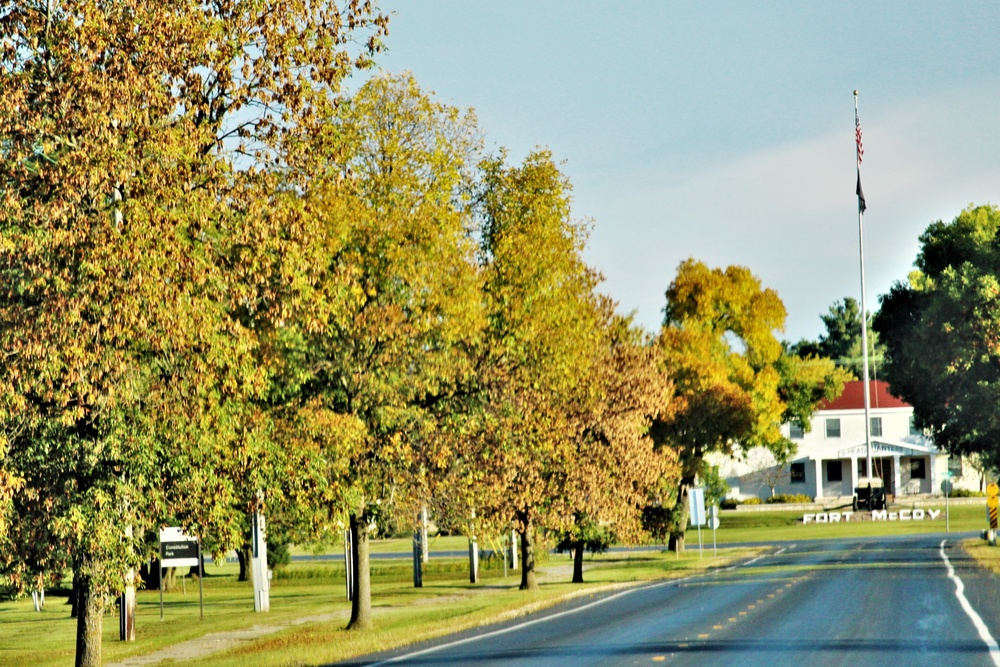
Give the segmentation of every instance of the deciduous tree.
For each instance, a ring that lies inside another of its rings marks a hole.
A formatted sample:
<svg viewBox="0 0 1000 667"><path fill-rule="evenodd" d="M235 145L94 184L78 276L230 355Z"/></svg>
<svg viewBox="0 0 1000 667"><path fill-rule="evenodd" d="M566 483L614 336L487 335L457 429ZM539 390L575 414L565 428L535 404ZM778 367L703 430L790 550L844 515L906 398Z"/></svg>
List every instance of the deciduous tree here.
<svg viewBox="0 0 1000 667"><path fill-rule="evenodd" d="M581 583L583 551L601 549L610 538L634 544L643 537L642 510L662 479L674 477L677 471L676 451L668 448L657 448L648 433L652 420L669 418L671 386L659 366L656 350L643 332L632 326L628 320L613 314L615 303L602 299L602 319L598 322L603 339L589 374L580 382L589 386L591 394L583 412L573 416L581 423L575 449L566 463L565 502L574 513L574 523L563 532L561 545L574 553L573 583Z"/></svg>
<svg viewBox="0 0 1000 667"><path fill-rule="evenodd" d="M340 157L305 190L308 207L324 224L313 241L323 247L295 336L287 347L299 374L297 395L328 413L351 421L357 428L359 446L347 452L348 464L334 481L349 489L349 521L356 564L350 629L365 629L372 625L367 545L369 525L397 506L414 515L424 492L421 452L440 429L438 408L466 382L473 368L466 352L482 326L481 300L472 239L467 180L479 143L473 117L432 99L409 75L380 76L367 83L331 117Z"/></svg>
<svg viewBox="0 0 1000 667"><path fill-rule="evenodd" d="M652 432L661 446L675 448L682 464L676 501L670 513L672 547L682 551L689 512L688 495L706 454L717 451L728 456L740 456L754 446L764 446L782 458L794 445L779 432L786 406L779 394L781 376L776 366L783 350L775 334L783 328L786 310L774 290L762 288L759 280L745 267L731 266L724 270L711 268L692 259L682 262L666 294L665 320L657 342L664 370L674 383L676 410L669 418L657 421Z"/></svg>
<svg viewBox="0 0 1000 667"><path fill-rule="evenodd" d="M990 460L997 460L1000 425L997 396L1000 385L1000 248L1000 209L994 206L976 206L962 211L952 222L933 222L920 237L921 248L907 282L897 282L881 300L881 308L874 325L888 349L885 373L893 392L914 406L915 424L929 431L938 445L955 454L983 453Z"/></svg>
<svg viewBox="0 0 1000 667"><path fill-rule="evenodd" d="M218 249L232 228L230 215L248 208L235 185L256 170L283 168L333 105L342 78L379 48L387 20L368 3L281 3L259 0L238 3L128 2L67 3L29 0L0 9L0 275L3 419L10 446L0 480L25 479L19 497L50 534L60 538L76 570L80 601L76 664L100 665L101 620L108 595L122 588L126 571L140 560L144 538L170 510L169 479L198 461L199 448L214 445L193 426L172 434L162 427L186 412L193 423L228 432L240 411L218 413L213 407L262 389L264 378L252 362L255 336L229 313L233 297ZM349 43L363 33L370 38L359 50ZM123 534L123 526L134 527L131 544ZM207 493L196 500L213 506L214 497ZM250 201L266 200L257 189ZM44 457L47 467L32 467Z"/></svg>
<svg viewBox="0 0 1000 667"><path fill-rule="evenodd" d="M504 533L512 524L521 536L522 589L535 588L535 552L537 527L566 528L575 520L572 503L567 502L568 463L575 454L582 427L576 416L589 409L592 399L586 379L601 349L600 317L595 288L598 276L581 261L586 228L571 218L568 182L545 150L529 154L519 167L507 166L504 155L483 161L480 203L480 258L484 280L482 296L486 310L486 326L476 351L477 390L470 412L469 436L457 443L452 457L439 457L439 465L451 481L449 496L454 512Z"/></svg>

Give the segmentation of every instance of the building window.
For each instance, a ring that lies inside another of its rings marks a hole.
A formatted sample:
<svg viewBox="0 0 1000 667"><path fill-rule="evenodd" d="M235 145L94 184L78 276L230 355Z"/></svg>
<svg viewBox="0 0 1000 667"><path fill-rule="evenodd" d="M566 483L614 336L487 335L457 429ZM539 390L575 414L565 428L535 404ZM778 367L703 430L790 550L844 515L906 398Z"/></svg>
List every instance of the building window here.
<svg viewBox="0 0 1000 667"><path fill-rule="evenodd" d="M841 436L840 418L828 418L826 421L826 438L840 438Z"/></svg>
<svg viewBox="0 0 1000 667"><path fill-rule="evenodd" d="M910 460L910 475L911 479L926 479L926 460L923 458L915 458Z"/></svg>
<svg viewBox="0 0 1000 667"><path fill-rule="evenodd" d="M804 436L804 430L802 426L793 422L789 424L789 437L792 439L802 439Z"/></svg>
<svg viewBox="0 0 1000 667"><path fill-rule="evenodd" d="M793 463L790 466L790 483L805 483L806 479L806 471L805 462Z"/></svg>
<svg viewBox="0 0 1000 667"><path fill-rule="evenodd" d="M861 459L859 458L857 462L858 473L859 477L867 477L867 459Z"/></svg>
<svg viewBox="0 0 1000 667"><path fill-rule="evenodd" d="M826 462L827 474L827 480L831 482L839 482L843 480L843 468L840 460L830 460Z"/></svg>
<svg viewBox="0 0 1000 667"><path fill-rule="evenodd" d="M909 435L914 436L918 436L923 435L922 430L917 427L915 423L915 417L911 414L909 418Z"/></svg>
<svg viewBox="0 0 1000 667"><path fill-rule="evenodd" d="M870 430L871 436L883 436L882 427L882 417L870 417Z"/></svg>

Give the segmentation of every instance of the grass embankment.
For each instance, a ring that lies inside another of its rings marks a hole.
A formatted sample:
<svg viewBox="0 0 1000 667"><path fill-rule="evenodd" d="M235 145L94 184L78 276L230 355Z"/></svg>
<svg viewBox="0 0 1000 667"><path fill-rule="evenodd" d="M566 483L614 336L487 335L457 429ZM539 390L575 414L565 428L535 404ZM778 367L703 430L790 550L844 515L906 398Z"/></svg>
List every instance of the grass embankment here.
<svg viewBox="0 0 1000 667"><path fill-rule="evenodd" d="M553 554L539 569L546 574L541 592L526 593L516 590L519 580L517 571L504 578L501 563L490 563L477 586L467 583L468 563L463 559L433 559L425 570L424 589L413 589L410 561L373 561L373 600L376 629L368 633L350 633L343 630L350 612L345 593L343 565L329 561L298 561L277 573L272 585L270 614L254 614L251 585L236 581L236 565L208 565L205 582L205 621L199 619L197 582L188 580L186 594L179 590L165 594L164 621L159 621L159 600L157 591L138 592L137 642L126 644L118 641L117 616L105 618L104 658L107 665L131 656L146 655L209 635L266 626L273 629L222 651L205 654L206 649L195 646L189 656L176 655L174 664L232 667L247 665L319 665L436 636L522 614L579 594L588 594L603 587L688 574L753 552L721 549L718 559L711 557L712 531L703 529L704 557L699 559L696 530L688 533L688 550L682 558L655 550L639 553L612 553L586 559L584 586L570 584L569 558ZM0 603L0 664L58 666L73 664L75 620L70 618L64 598L50 596L42 613L33 612L31 599ZM738 542L760 542L941 532L945 530L944 512L935 520L802 525L802 511L723 512L716 537L720 546ZM985 503L950 507L950 528L953 532L978 531L985 527ZM967 546L974 556L1000 570L1000 551L973 540ZM430 544L433 551L466 551L467 539L439 537ZM410 553L410 540L374 541L373 552ZM481 549L494 548L488 541L480 541Z"/></svg>

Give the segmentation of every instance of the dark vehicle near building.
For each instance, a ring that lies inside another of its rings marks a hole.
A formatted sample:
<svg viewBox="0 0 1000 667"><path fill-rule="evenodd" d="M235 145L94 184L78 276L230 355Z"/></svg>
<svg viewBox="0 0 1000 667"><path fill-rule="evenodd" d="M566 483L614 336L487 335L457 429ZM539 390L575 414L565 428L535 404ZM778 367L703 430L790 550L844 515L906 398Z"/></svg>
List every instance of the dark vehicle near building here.
<svg viewBox="0 0 1000 667"><path fill-rule="evenodd" d="M860 509L869 510L881 510L886 509L887 499L885 487L882 479L878 477L863 477L858 479L858 483L854 490L852 505L854 512Z"/></svg>

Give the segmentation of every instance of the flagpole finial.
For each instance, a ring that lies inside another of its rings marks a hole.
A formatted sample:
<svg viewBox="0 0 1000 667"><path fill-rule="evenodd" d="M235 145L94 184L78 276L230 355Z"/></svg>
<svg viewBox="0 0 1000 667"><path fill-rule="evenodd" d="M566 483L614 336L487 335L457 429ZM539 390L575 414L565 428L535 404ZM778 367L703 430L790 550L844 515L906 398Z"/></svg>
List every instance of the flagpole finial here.
<svg viewBox="0 0 1000 667"><path fill-rule="evenodd" d="M858 91L856 88L853 92L854 96L857 97L858 95Z"/></svg>

